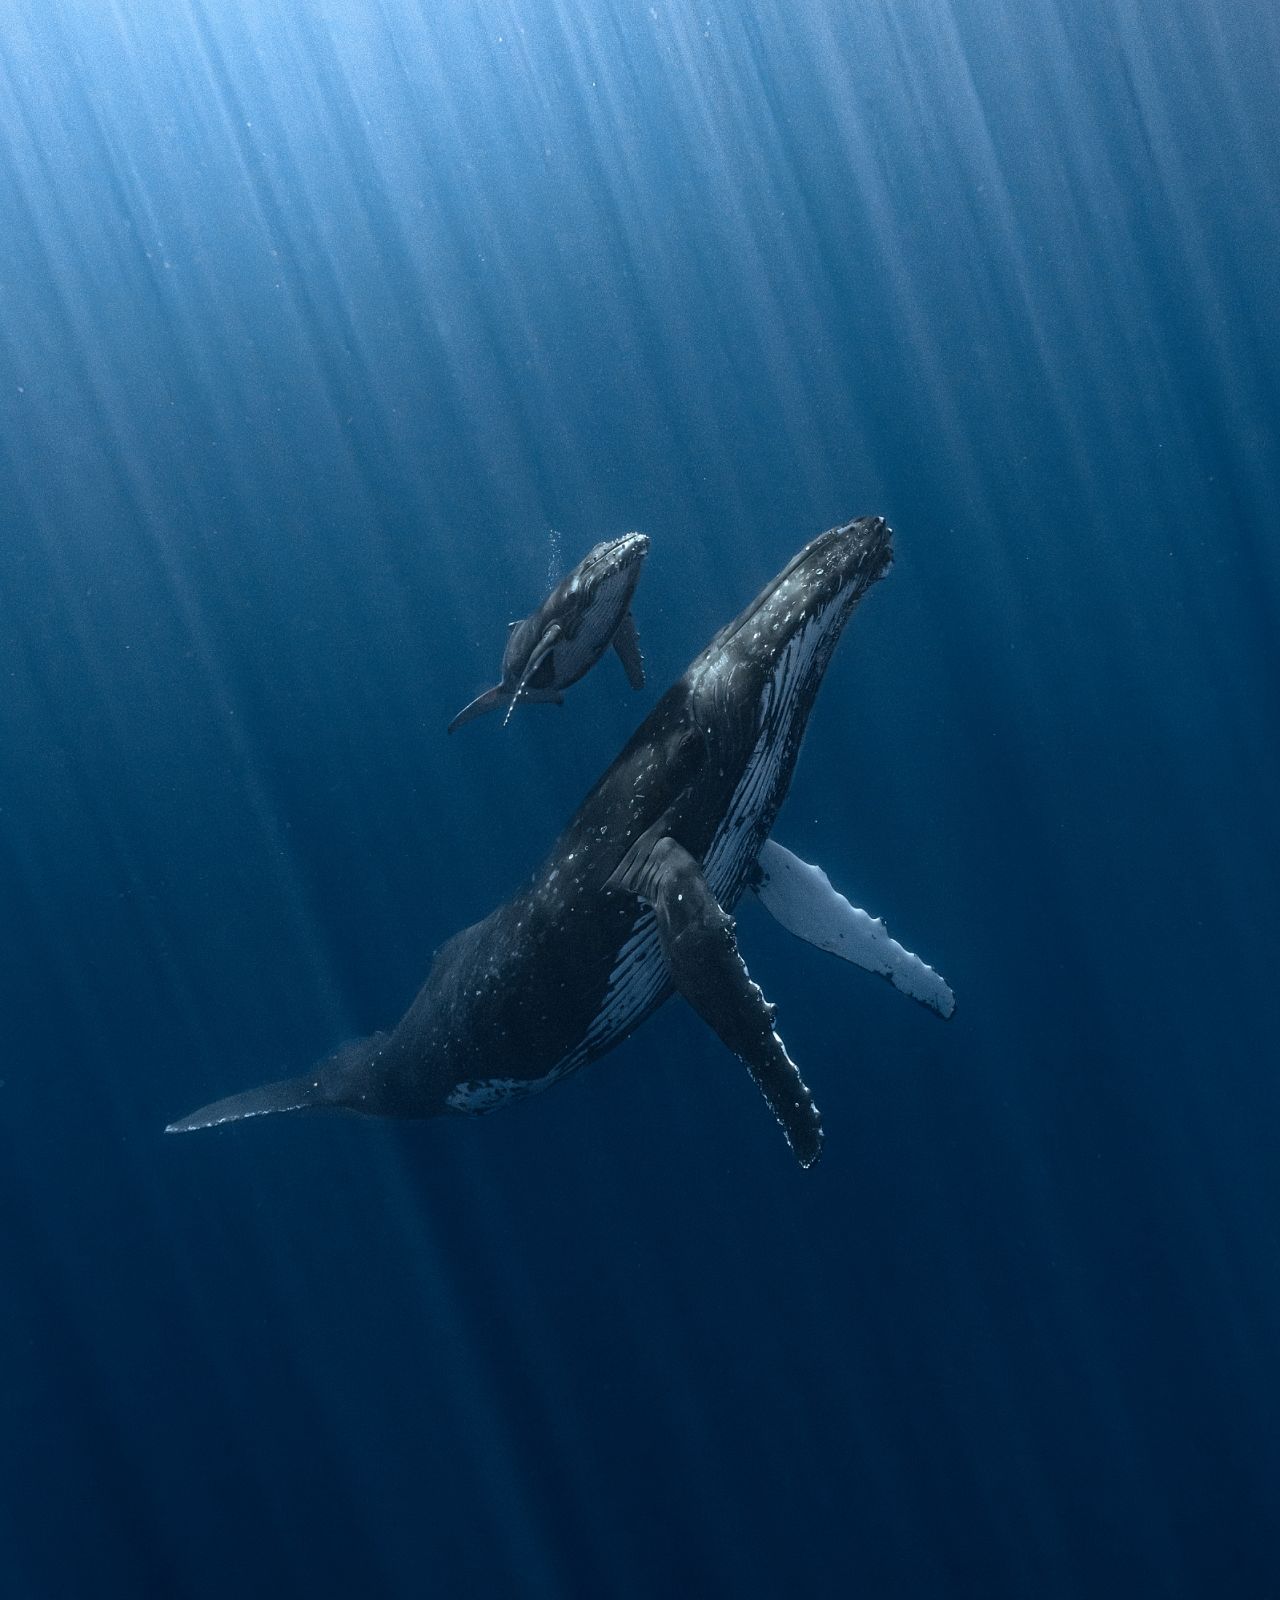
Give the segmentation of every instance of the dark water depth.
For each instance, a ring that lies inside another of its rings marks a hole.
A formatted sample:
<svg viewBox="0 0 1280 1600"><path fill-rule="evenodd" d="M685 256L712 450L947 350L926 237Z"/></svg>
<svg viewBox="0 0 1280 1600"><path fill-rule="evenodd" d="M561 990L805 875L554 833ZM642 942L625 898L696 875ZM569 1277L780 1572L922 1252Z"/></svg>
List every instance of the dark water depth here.
<svg viewBox="0 0 1280 1600"><path fill-rule="evenodd" d="M6 0L0 25L0 1505L0 1592L7 1596L1254 1596L1280 1595L1279 849L1280 14L1260 0L760 0L319 1ZM895 568L857 616L827 680L778 835L948 976L960 1005L948 1026L743 908L739 938L825 1114L825 1159L802 1174L740 1067L679 1004L573 1083L486 1120L404 1126L290 1118L170 1140L163 1124L208 1098L290 1072L401 1013L438 942L512 892L658 692L806 538L859 512L884 513L897 529ZM636 604L651 686L634 696L610 659L568 701L443 736L447 718L496 674L504 627L597 538L633 527L654 539Z"/></svg>

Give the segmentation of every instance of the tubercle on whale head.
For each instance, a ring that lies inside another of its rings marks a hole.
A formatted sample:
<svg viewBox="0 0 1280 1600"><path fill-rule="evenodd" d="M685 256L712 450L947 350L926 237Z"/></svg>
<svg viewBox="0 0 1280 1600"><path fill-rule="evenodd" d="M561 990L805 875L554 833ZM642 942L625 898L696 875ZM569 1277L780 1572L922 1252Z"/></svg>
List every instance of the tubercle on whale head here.
<svg viewBox="0 0 1280 1600"><path fill-rule="evenodd" d="M632 588L638 579L640 566L650 550L651 540L647 534L632 531L598 543L587 553L560 586L575 592L595 587L622 572L634 569L632 576Z"/></svg>
<svg viewBox="0 0 1280 1600"><path fill-rule="evenodd" d="M650 550L651 542L649 535L636 531L631 531L608 540L602 541L592 548L580 564L583 574L602 575L643 560Z"/></svg>

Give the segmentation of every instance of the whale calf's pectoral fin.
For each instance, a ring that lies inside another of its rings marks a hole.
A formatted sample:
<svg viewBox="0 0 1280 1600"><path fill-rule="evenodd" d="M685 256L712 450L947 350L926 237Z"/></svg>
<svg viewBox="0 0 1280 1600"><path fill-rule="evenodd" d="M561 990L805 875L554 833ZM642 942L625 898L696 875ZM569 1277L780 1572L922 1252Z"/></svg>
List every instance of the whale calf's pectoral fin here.
<svg viewBox="0 0 1280 1600"><path fill-rule="evenodd" d="M644 687L645 679L642 653L640 649L637 626L629 608L619 623L612 640L613 647L622 664L631 687L637 690Z"/></svg>
<svg viewBox="0 0 1280 1600"><path fill-rule="evenodd" d="M447 730L450 734L460 727L500 705L507 697L507 693L501 684L486 691L467 704L448 724Z"/></svg>
<svg viewBox="0 0 1280 1600"><path fill-rule="evenodd" d="M773 841L767 840L758 858L759 876L753 890L769 912L789 932L860 967L888 978L897 989L946 1018L950 1018L955 1008L954 994L941 975L890 937L884 923L854 906L832 886L823 869L806 863Z"/></svg>
<svg viewBox="0 0 1280 1600"><path fill-rule="evenodd" d="M223 1098L169 1124L164 1131L168 1133L186 1133L258 1116L313 1109L323 1104L318 1077L313 1073L264 1085Z"/></svg>
<svg viewBox="0 0 1280 1600"><path fill-rule="evenodd" d="M626 889L653 905L659 940L675 988L743 1063L781 1125L792 1150L803 1167L812 1166L821 1152L822 1132L819 1113L807 1086L773 1026L774 1010L750 977L737 947L733 920L716 901L696 860L672 837L665 835L652 841L642 836L610 881L613 887Z"/></svg>
<svg viewBox="0 0 1280 1600"><path fill-rule="evenodd" d="M517 703L523 698L535 698L534 692L528 687L534 675L562 637L562 627L557 621L549 625L527 660L504 720L505 727Z"/></svg>

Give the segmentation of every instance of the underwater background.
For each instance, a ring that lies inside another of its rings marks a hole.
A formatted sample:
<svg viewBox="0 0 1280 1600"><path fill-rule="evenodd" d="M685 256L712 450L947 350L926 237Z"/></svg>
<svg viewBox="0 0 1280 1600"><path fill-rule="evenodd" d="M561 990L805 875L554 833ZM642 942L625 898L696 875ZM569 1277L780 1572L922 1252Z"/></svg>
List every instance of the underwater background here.
<svg viewBox="0 0 1280 1600"><path fill-rule="evenodd" d="M0 33L0 1591L6 1596L1267 1596L1280 1594L1280 936L1280 543L1280 14L1268 0L527 0L1 0ZM802 1173L739 1063L678 1003L569 1084L485 1119L412 1124L287 1117L175 1140L165 1122L216 1096L289 1073L402 1013L439 942L515 889L656 696L808 537L871 511L894 523L896 566L854 618L823 689L777 835L947 976L960 1004L949 1025L741 907L740 944L825 1115L825 1158ZM496 675L506 627L597 539L634 527L654 539L635 603L650 685L635 695L610 657L567 700L444 736L448 717Z"/></svg>

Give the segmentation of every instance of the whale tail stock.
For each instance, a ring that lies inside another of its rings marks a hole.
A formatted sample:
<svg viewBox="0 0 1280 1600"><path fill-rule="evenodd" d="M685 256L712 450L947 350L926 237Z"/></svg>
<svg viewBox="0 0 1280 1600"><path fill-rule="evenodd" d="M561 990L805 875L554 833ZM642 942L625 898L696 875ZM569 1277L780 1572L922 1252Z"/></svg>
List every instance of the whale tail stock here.
<svg viewBox="0 0 1280 1600"><path fill-rule="evenodd" d="M349 1041L305 1075L271 1082L216 1100L167 1125L165 1133L187 1133L265 1115L333 1108L361 1109L357 1079L378 1055L387 1037L383 1031Z"/></svg>
<svg viewBox="0 0 1280 1600"><path fill-rule="evenodd" d="M164 1131L168 1133L186 1133L258 1116L312 1109L327 1103L322 1097L320 1083L316 1073L312 1073L270 1083L219 1099L169 1124Z"/></svg>

